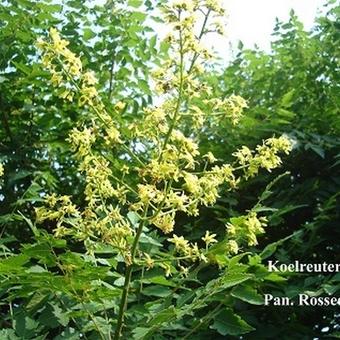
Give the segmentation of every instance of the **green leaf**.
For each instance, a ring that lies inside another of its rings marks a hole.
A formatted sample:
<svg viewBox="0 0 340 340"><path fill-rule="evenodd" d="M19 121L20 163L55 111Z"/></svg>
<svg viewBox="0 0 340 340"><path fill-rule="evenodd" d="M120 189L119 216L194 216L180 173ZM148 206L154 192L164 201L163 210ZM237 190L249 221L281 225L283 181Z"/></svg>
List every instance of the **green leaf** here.
<svg viewBox="0 0 340 340"><path fill-rule="evenodd" d="M83 36L85 40L89 40L95 37L96 35L95 31L94 33L90 28L84 28L83 32Z"/></svg>
<svg viewBox="0 0 340 340"><path fill-rule="evenodd" d="M27 75L30 75L31 73L31 68L26 65L25 64L13 61L11 61L16 68L21 71Z"/></svg>
<svg viewBox="0 0 340 340"><path fill-rule="evenodd" d="M171 291L170 290L169 288L162 286L149 286L145 288L143 288L142 293L144 295L148 296L165 297L169 295Z"/></svg>
<svg viewBox="0 0 340 340"><path fill-rule="evenodd" d="M240 260L245 256L248 255L252 254L249 252L245 252L234 256L229 260L228 267L229 270L232 270L232 268L238 265Z"/></svg>
<svg viewBox="0 0 340 340"><path fill-rule="evenodd" d="M213 325L209 327L216 330L223 336L228 335L232 335L236 336L240 335L245 334L255 329L247 323L238 315L233 313L231 309L224 310L216 316Z"/></svg>
<svg viewBox="0 0 340 340"><path fill-rule="evenodd" d="M40 327L38 322L27 316L22 312L16 315L15 322L14 322L16 334L23 339L29 339L37 332Z"/></svg>
<svg viewBox="0 0 340 340"><path fill-rule="evenodd" d="M151 326L160 325L166 322L166 321L170 321L175 315L176 317L176 309L172 306L156 314L156 316L147 324Z"/></svg>
<svg viewBox="0 0 340 340"><path fill-rule="evenodd" d="M138 79L138 84L139 88L143 90L145 93L151 95L151 91L149 85L146 81L142 79Z"/></svg>
<svg viewBox="0 0 340 340"><path fill-rule="evenodd" d="M269 257L276 252L278 244L280 243L276 242L274 243L272 243L266 246L262 252L260 254L261 259L265 259Z"/></svg>
<svg viewBox="0 0 340 340"><path fill-rule="evenodd" d="M334 285L329 284L325 284L322 286L325 292L330 295L334 295L336 292L340 291L340 284Z"/></svg>
<svg viewBox="0 0 340 340"><path fill-rule="evenodd" d="M158 242L154 238L149 236L144 233L142 233L140 239L140 243L144 243L150 245L154 245L158 247L162 247L162 244Z"/></svg>
<svg viewBox="0 0 340 340"><path fill-rule="evenodd" d="M150 330L150 328L141 327L137 327L133 329L133 339L144 339L144 338L148 333Z"/></svg>
<svg viewBox="0 0 340 340"><path fill-rule="evenodd" d="M53 309L50 304L46 304L40 315L38 320L40 324L50 328L55 328L60 326L60 324L57 319L53 312Z"/></svg>
<svg viewBox="0 0 340 340"><path fill-rule="evenodd" d="M245 302L256 305L261 305L265 302L262 296L258 294L256 290L250 286L248 285L244 286L240 285L240 286L233 288L231 292L231 295Z"/></svg>
<svg viewBox="0 0 340 340"><path fill-rule="evenodd" d="M277 110L279 116L283 117L284 118L291 119L295 117L297 115L294 112L283 109L281 109L281 108Z"/></svg>
<svg viewBox="0 0 340 340"><path fill-rule="evenodd" d="M130 16L131 19L139 21L144 21L146 19L147 15L146 13L138 12L133 12Z"/></svg>
<svg viewBox="0 0 340 340"><path fill-rule="evenodd" d="M291 106L293 102L293 97L295 93L295 89L291 90L284 95L281 100L281 103L280 103L282 107L287 108Z"/></svg>
<svg viewBox="0 0 340 340"><path fill-rule="evenodd" d="M28 262L30 258L26 255L22 254L13 256L0 260L0 273L8 273L22 271L22 266Z"/></svg>
<svg viewBox="0 0 340 340"><path fill-rule="evenodd" d="M319 145L314 144L310 143L307 143L305 146L305 150L309 150L310 149L312 150L322 158L325 158L325 150Z"/></svg>
<svg viewBox="0 0 340 340"><path fill-rule="evenodd" d="M138 227L137 226L140 219L139 215L136 213L132 211L131 211L127 213L127 216L129 220L134 227Z"/></svg>
<svg viewBox="0 0 340 340"><path fill-rule="evenodd" d="M125 278L123 277L119 277L121 278L116 279L114 282L115 285L119 287L120 287L124 286L125 280Z"/></svg>
<svg viewBox="0 0 340 340"><path fill-rule="evenodd" d="M51 305L53 309L53 313L57 319L60 324L65 327L66 326L68 325L69 321L69 316L67 315L67 311L61 309L58 305L54 304L51 304Z"/></svg>
<svg viewBox="0 0 340 340"><path fill-rule="evenodd" d="M40 292L36 292L32 297L25 307L28 312L31 313L35 310L39 308L47 299L48 298L48 294L43 294Z"/></svg>
<svg viewBox="0 0 340 340"><path fill-rule="evenodd" d="M12 329L4 329L0 330L0 339L5 340L19 340L22 338L20 338L16 335L14 330Z"/></svg>
<svg viewBox="0 0 340 340"><path fill-rule="evenodd" d="M163 276L156 276L143 280L143 281L147 283L152 283L161 285L165 286L174 287L177 285L173 283L169 280L168 280Z"/></svg>
<svg viewBox="0 0 340 340"><path fill-rule="evenodd" d="M253 276L249 274L239 273L230 273L226 272L228 273L222 278L222 287L225 288L229 288L253 278Z"/></svg>
<svg viewBox="0 0 340 340"><path fill-rule="evenodd" d="M142 0L129 0L128 3L128 5L132 7L137 8L141 6L143 2Z"/></svg>
<svg viewBox="0 0 340 340"><path fill-rule="evenodd" d="M68 328L67 328L61 333L62 334L58 336L53 340L78 340L81 338L81 334L74 329L75 328L70 327Z"/></svg>
<svg viewBox="0 0 340 340"><path fill-rule="evenodd" d="M283 282L287 280L287 279L281 276L277 273L271 273L263 278L265 279L265 280L273 282Z"/></svg>
<svg viewBox="0 0 340 340"><path fill-rule="evenodd" d="M62 9L62 5L56 4L49 4L41 3L37 3L37 6L41 8L44 12L49 12L53 13L56 12L60 12Z"/></svg>

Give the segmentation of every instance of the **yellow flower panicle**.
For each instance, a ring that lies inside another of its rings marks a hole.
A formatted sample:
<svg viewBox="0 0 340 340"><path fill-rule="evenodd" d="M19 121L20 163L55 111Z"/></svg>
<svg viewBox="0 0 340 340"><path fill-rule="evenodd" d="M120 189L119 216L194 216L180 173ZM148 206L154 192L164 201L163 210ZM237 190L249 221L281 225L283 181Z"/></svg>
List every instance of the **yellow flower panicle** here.
<svg viewBox="0 0 340 340"><path fill-rule="evenodd" d="M229 243L234 244L230 251L236 253L236 252L232 250L239 249L234 245L240 243L245 243L249 246L253 246L258 245L257 236L263 234L265 231L264 227L266 227L268 221L266 217L259 217L255 211L251 211L246 215L231 219L231 223L227 223L227 234L230 239Z"/></svg>
<svg viewBox="0 0 340 340"><path fill-rule="evenodd" d="M282 161L278 154L279 152L283 152L287 155L292 149L292 143L286 136L282 136L278 138L270 138L264 141L263 144L256 147L256 151L251 151L248 147L244 146L233 154L237 159L240 165L244 167L244 171L246 179L247 178L257 175L260 168L264 168L269 171L276 168L281 165Z"/></svg>
<svg viewBox="0 0 340 340"><path fill-rule="evenodd" d="M199 76L204 72L212 54L202 41L202 37L212 29L221 33L223 29L217 19L226 15L221 1L213 0L195 1L180 0L170 2L163 7L165 19L173 28L172 34L165 39L170 45L169 58L157 69L152 72L155 92L164 96L159 106L144 108L141 118L122 128L122 121L114 118L131 109L122 101L118 101L109 112L100 99L97 88L98 82L93 72L84 70L80 59L68 48L69 43L52 27L49 40L38 40L38 46L43 50L42 63L51 72L51 82L62 98L72 101L77 98L80 107L86 107L91 113L88 120L70 131L68 140L79 164L79 170L84 177L84 190L85 206L81 209L74 205L70 197L51 195L46 197L44 206L36 209L37 221L42 222L48 220L56 220L55 235L59 237L71 236L84 242L90 251L97 240L114 246L129 265L133 259L131 252L132 238L136 235L134 223L127 217L130 210L140 220L166 234L173 233L175 226L176 213L180 211L192 216L198 216L200 206L213 206L220 196L220 190L234 190L242 178L253 177L262 167L270 171L281 164L279 152L290 153L292 143L285 137L269 138L253 151L245 146L233 153L239 165L223 164L209 151L202 157L199 146L199 131L205 123L227 120L234 124L238 123L247 107L247 101L236 94L224 99L213 98L212 89L199 81ZM264 232L265 219L250 211L247 216L229 224L227 233L230 238L226 251L233 255L239 251L239 238L246 238L248 245L257 245L256 236ZM207 261L205 254L210 246L217 242L216 235L207 231L202 238L205 248L174 234L168 241L174 244L175 253L191 261ZM154 263L149 254L143 254L147 268L152 268ZM206 19L203 27L196 32L201 13ZM172 272L172 267L166 263L160 263L169 276ZM189 121L193 128L190 133L184 133ZM130 183L127 174L133 174L134 179ZM184 275L188 271L178 263ZM111 154L117 151L116 160Z"/></svg>

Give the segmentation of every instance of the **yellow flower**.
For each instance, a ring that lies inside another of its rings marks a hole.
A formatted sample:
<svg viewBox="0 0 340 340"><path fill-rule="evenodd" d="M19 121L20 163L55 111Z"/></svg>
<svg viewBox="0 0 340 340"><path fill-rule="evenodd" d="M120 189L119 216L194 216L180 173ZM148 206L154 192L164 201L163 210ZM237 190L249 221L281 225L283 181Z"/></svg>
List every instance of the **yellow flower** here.
<svg viewBox="0 0 340 340"><path fill-rule="evenodd" d="M203 156L203 157L207 159L209 163L215 163L217 160L213 154L213 153L209 151L208 153Z"/></svg>
<svg viewBox="0 0 340 340"><path fill-rule="evenodd" d="M160 263L159 266L162 267L165 271L165 276L167 277L171 276L171 268L169 264L165 263Z"/></svg>
<svg viewBox="0 0 340 340"><path fill-rule="evenodd" d="M63 78L61 74L61 73L56 72L52 74L51 82L53 86L58 87L62 82Z"/></svg>
<svg viewBox="0 0 340 340"><path fill-rule="evenodd" d="M125 108L126 104L120 101L116 103L114 107L115 110L120 111L121 111Z"/></svg>
<svg viewBox="0 0 340 340"><path fill-rule="evenodd" d="M115 127L111 125L110 127L106 129L107 135L107 137L105 137L107 144L113 144L120 143L122 142L120 138L120 133Z"/></svg>
<svg viewBox="0 0 340 340"><path fill-rule="evenodd" d="M207 230L204 237L202 237L202 239L206 244L206 246L209 246L211 244L219 242L215 239L216 235L217 234L209 234L211 233Z"/></svg>
<svg viewBox="0 0 340 340"><path fill-rule="evenodd" d="M0 177L2 177L4 173L4 168L2 164L0 162Z"/></svg>
<svg viewBox="0 0 340 340"><path fill-rule="evenodd" d="M152 221L152 222L156 227L160 229L166 234L171 232L172 230L173 232L175 222L174 219L174 215L172 214L166 214L164 215L160 215L155 217Z"/></svg>
<svg viewBox="0 0 340 340"><path fill-rule="evenodd" d="M184 267L180 265L179 268L180 268L180 272L183 277L187 277L189 273L189 268L185 267Z"/></svg>
<svg viewBox="0 0 340 340"><path fill-rule="evenodd" d="M124 164L121 169L121 172L124 174L129 174L130 172L130 168L126 165Z"/></svg>
<svg viewBox="0 0 340 340"><path fill-rule="evenodd" d="M194 193L193 194L198 192L200 188L199 184L199 180L197 176L190 173L185 173L184 178L185 183L185 187L190 193Z"/></svg>
<svg viewBox="0 0 340 340"><path fill-rule="evenodd" d="M230 253L237 254L239 250L239 248L237 242L234 240L229 240L227 244L227 248Z"/></svg>
<svg viewBox="0 0 340 340"><path fill-rule="evenodd" d="M58 199L55 193L51 194L53 195L47 195L45 199L45 202L52 208L57 204L58 200Z"/></svg>
<svg viewBox="0 0 340 340"><path fill-rule="evenodd" d="M168 239L169 242L174 243L176 251L185 255L188 255L190 252L190 248L189 241L185 240L183 236L178 237L178 236L174 234L172 238Z"/></svg>
<svg viewBox="0 0 340 340"><path fill-rule="evenodd" d="M95 141L95 136L92 128L86 128L86 127L81 131L74 127L71 131L67 140L71 143L71 146L74 152L76 150L79 157L83 157L89 154L92 145Z"/></svg>
<svg viewBox="0 0 340 340"><path fill-rule="evenodd" d="M93 72L87 72L84 74L83 75L82 79L83 83L83 87L87 85L94 85L98 83L98 81L95 76Z"/></svg>
<svg viewBox="0 0 340 340"><path fill-rule="evenodd" d="M236 234L236 230L235 226L230 223L227 223L226 226L226 230L227 228L228 235L230 235L234 236Z"/></svg>
<svg viewBox="0 0 340 340"><path fill-rule="evenodd" d="M179 9L188 11L192 11L194 7L194 4L192 0L175 0L172 5L175 9Z"/></svg>
<svg viewBox="0 0 340 340"><path fill-rule="evenodd" d="M154 260L152 260L152 258L146 253L144 253L146 265L148 270L149 269L150 269L154 267Z"/></svg>

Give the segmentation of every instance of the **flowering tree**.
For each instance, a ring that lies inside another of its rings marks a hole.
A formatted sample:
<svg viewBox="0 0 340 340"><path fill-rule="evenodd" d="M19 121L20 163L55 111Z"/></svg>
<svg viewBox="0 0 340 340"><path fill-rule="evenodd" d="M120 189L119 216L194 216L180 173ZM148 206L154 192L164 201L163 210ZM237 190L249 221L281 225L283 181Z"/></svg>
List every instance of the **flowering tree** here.
<svg viewBox="0 0 340 340"><path fill-rule="evenodd" d="M181 225L175 222L181 213L199 221L201 207L215 206L221 192L234 191L243 182L257 175L262 168L269 171L281 165L280 153L288 154L293 147L287 136L273 137L265 140L253 150L244 146L232 153L234 161L226 165L209 151L201 155L200 135L207 128L226 121L233 126L240 121L247 106L247 101L235 93L223 99L215 97L213 88L202 82L202 75L213 66L213 54L203 45L204 37L212 32L223 33L220 20L224 20L225 11L219 1L200 1L175 1L161 6L164 20L171 32L160 45L164 55L152 68L152 82L147 90L158 105L144 105L133 117L128 98L123 98L112 103L107 101L95 73L87 69L80 58L55 28L50 29L48 38L38 40L42 63L51 75L50 80L59 98L85 112L69 132L67 140L77 165L77 176L84 180L84 191L77 197L53 191L43 197L42 204L35 202L35 223L23 216L34 233L37 243L24 247L22 254L10 257L1 264L10 286L23 282L21 298L27 297L27 292L33 288L40 292L29 301L38 309L33 299L50 299L50 311L65 328L61 336L72 335L91 338L99 336L104 339L164 337L174 329L183 327L184 338L188 337L204 324L214 320L211 327L221 334L242 334L252 330L251 326L233 312L225 292L233 288L233 295L260 304L262 299L255 290L256 283L263 279L274 280L280 277L267 273L258 255L249 256L247 265L238 262L246 255L241 248L257 245L257 237L265 232L267 221L262 204L270 193L271 182L255 206L240 216L231 218L225 226L225 234L217 235L211 226L207 226L202 234L193 239L187 239ZM179 322L210 304L214 307L203 319L196 319L193 329L189 330ZM202 286L198 277L201 270L216 265L220 268L219 275ZM11 272L11 265L26 266L29 261L33 265L23 273ZM226 327L223 322L227 319L233 327ZM111 92L113 86L111 81L110 86L104 90ZM7 170L0 166L0 176ZM237 286L248 281L253 285ZM43 280L46 286L40 287L39 280ZM43 229L48 224L49 233ZM194 284L196 291L189 291Z"/></svg>
<svg viewBox="0 0 340 340"><path fill-rule="evenodd" d="M165 234L173 233L176 213L182 212L195 216L199 215L199 205L213 205L218 197L218 190L223 184L226 190L235 189L242 176L236 172L242 169L245 178L256 175L261 167L270 171L282 162L277 154L281 151L288 153L291 148L289 140L284 137L268 139L253 152L246 147L235 152L236 164L213 165L218 161L211 152L200 157L199 146L199 131L206 124L210 124L219 119L229 119L233 125L240 119L243 109L247 106L244 99L234 95L224 100L211 97L211 89L199 83L198 78L211 56L208 50L201 44L201 40L209 29L209 19L224 15L224 10L217 3L209 1L205 3L178 1L163 7L166 22L171 25L174 33L165 38L170 46L169 57L153 72L155 83L155 95L162 95L163 101L158 107L145 108L141 119L126 126L124 120L116 118L125 106L123 102L117 102L111 113L102 103L95 87L97 81L93 73L83 71L81 60L67 48L68 43L52 27L49 41L39 40L38 45L43 51L43 63L52 73L51 82L58 88L61 97L70 101L77 100L80 106L87 106L92 111L87 120L70 132L69 140L79 162L79 171L86 176L85 199L87 203L83 211L76 207L68 196L49 195L46 199L47 206L37 208L37 221L57 220L54 234L58 237L72 236L85 244L88 253L93 257L98 242L111 245L114 252L122 256L126 267L115 338L121 335L134 266L138 265L147 269L157 266L164 268L166 276L176 275L178 267L181 275L188 276L190 261L208 261L210 245L217 243L216 235L207 230L203 240L206 246L200 249L198 245L175 234L166 240L175 245L173 250L162 244L163 255L144 252L139 249L140 236L150 228L155 227ZM251 245L257 244L256 235L264 232L266 217L258 218L256 210L251 210L246 216L235 219L227 226L225 254L237 254L243 241ZM188 137L181 132L182 120L191 120L193 129ZM203 23L198 34L192 28L197 26L197 15L203 12ZM124 176L131 172L138 180L137 184L128 183ZM120 171L119 177L112 174L112 167L118 167ZM211 109L205 113L200 106L202 102ZM115 163L112 158L112 150L115 155Z"/></svg>

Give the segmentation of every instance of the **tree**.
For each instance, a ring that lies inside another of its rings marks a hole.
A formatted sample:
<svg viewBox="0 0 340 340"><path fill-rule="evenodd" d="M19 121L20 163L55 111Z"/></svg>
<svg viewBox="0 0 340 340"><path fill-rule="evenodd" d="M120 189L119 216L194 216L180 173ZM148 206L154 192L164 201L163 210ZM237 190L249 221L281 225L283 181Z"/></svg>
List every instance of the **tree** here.
<svg viewBox="0 0 340 340"><path fill-rule="evenodd" d="M269 258L289 263L296 259L332 262L338 247L335 234L339 178L335 175L339 123L335 79L337 60L335 6L310 34L306 33L293 13L289 24L278 23L276 29L278 37L271 54L241 49L235 61L219 75L199 39L211 29L220 31L220 24L214 22L224 11L213 1L204 1L199 8L195 2L163 3L164 21L174 29L161 44L146 23L153 18L153 3L149 1L108 2L103 6L91 6L74 1L64 1L64 5L32 1L9 1L1 5L2 74L0 79L2 117L0 174L3 178L1 192L2 251L0 265L2 306L1 311L1 338L107 339L114 338L154 339L223 337L270 338L283 334L288 339L323 335L322 327L329 326L328 335L337 330L335 309L326 307L317 315L306 308L293 306L281 320L282 311L271 306L263 306L263 293L293 297L307 290L316 294L338 294L337 276L324 275L307 279L301 274L269 273L266 262ZM192 33L195 14L204 13L198 35ZM284 169L280 168L282 151L290 152L291 140L295 141L293 154L283 159ZM284 176L285 169L292 174Z"/></svg>

